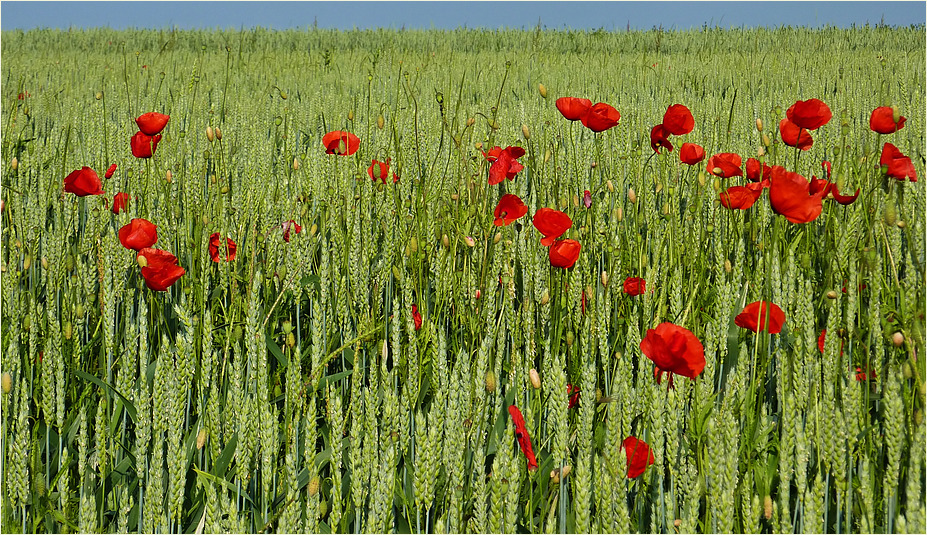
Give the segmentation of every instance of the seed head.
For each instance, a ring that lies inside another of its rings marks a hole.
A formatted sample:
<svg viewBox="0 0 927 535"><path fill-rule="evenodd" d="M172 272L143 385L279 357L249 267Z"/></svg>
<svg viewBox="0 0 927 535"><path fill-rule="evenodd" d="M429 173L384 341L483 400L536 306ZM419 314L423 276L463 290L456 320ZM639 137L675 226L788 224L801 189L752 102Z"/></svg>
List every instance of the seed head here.
<svg viewBox="0 0 927 535"><path fill-rule="evenodd" d="M528 128L526 124L523 124L521 128L524 139L526 140L530 139L530 133Z"/></svg>
<svg viewBox="0 0 927 535"><path fill-rule="evenodd" d="M494 392L496 389L496 378L494 372L488 370L485 376L485 386L487 392Z"/></svg>
<svg viewBox="0 0 927 535"><path fill-rule="evenodd" d="M381 130L384 128L385 124L385 119L382 114L377 116L377 128Z"/></svg>
<svg viewBox="0 0 927 535"><path fill-rule="evenodd" d="M762 132L763 130L763 123L762 119L758 118L756 120L756 128L758 132Z"/></svg>
<svg viewBox="0 0 927 535"><path fill-rule="evenodd" d="M637 200L637 197L635 192L633 188L629 188L627 196L629 201L633 204L635 204Z"/></svg>
<svg viewBox="0 0 927 535"><path fill-rule="evenodd" d="M15 156L11 161L11 169L16 170L18 169L18 160Z"/></svg>

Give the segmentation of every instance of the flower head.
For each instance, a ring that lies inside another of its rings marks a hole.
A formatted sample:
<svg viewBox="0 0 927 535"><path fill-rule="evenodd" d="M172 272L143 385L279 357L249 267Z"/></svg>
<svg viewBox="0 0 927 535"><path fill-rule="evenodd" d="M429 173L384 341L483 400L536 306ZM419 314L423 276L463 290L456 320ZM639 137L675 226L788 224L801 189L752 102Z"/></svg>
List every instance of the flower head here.
<svg viewBox="0 0 927 535"><path fill-rule="evenodd" d="M100 179L96 172L90 167L84 166L80 169L72 172L64 179L64 191L75 194L80 197L92 195L100 195L105 193L102 189L102 184Z"/></svg>
<svg viewBox="0 0 927 535"><path fill-rule="evenodd" d="M667 109L663 119L663 125L668 133L674 135L684 135L690 133L694 127L694 119L689 109L685 106L681 104L674 104Z"/></svg>
<svg viewBox="0 0 927 535"><path fill-rule="evenodd" d="M105 173L104 178L108 179L112 177L115 172L117 168L117 164L111 164L110 166Z"/></svg>
<svg viewBox="0 0 927 535"><path fill-rule="evenodd" d="M538 466L531 442L522 414L516 405L510 405L508 409L515 429L515 435L520 447L528 462L528 470L532 471L537 469Z"/></svg>
<svg viewBox="0 0 927 535"><path fill-rule="evenodd" d="M525 154L524 148L518 147L510 147L496 153L494 160L490 160L492 152L486 156L487 160L493 161L489 171L489 177L488 181L489 185L495 185L500 183L506 179L511 180L523 169L523 165L516 160Z"/></svg>
<svg viewBox="0 0 927 535"><path fill-rule="evenodd" d="M791 172L780 166L773 166L770 175L769 197L771 206L775 212L783 216L792 223L805 223L815 220L820 214L822 210L822 200L829 190L826 180L820 187L817 183L810 182L797 173Z"/></svg>
<svg viewBox="0 0 927 535"><path fill-rule="evenodd" d="M417 304L412 304L412 315L414 326L416 331L420 330L422 325L422 317L418 310Z"/></svg>
<svg viewBox="0 0 927 535"><path fill-rule="evenodd" d="M625 450L627 458L627 477L632 479L638 477L643 474L648 466L655 463L655 458L648 444L642 440L632 436L628 436L622 443L622 448Z"/></svg>
<svg viewBox="0 0 927 535"><path fill-rule="evenodd" d="M735 317L735 324L741 327L756 332L767 330L772 334L780 333L785 320L785 315L781 308L776 304L763 301L758 301L746 305L742 312Z"/></svg>
<svg viewBox="0 0 927 535"><path fill-rule="evenodd" d="M591 101L587 99L572 97L560 97L555 103L557 108L565 118L571 121L580 120L588 111L592 105Z"/></svg>
<svg viewBox="0 0 927 535"><path fill-rule="evenodd" d="M211 235L209 240L208 251L213 262L217 263L224 259L226 261L232 261L236 258L237 246L235 242L229 238L226 238L224 247L221 240L220 235L217 231ZM225 259L220 253L220 249L225 252Z"/></svg>
<svg viewBox="0 0 927 535"><path fill-rule="evenodd" d="M118 231L118 236L121 244L126 248L138 251L150 247L157 242L157 226L145 219L137 218L132 220Z"/></svg>
<svg viewBox="0 0 927 535"><path fill-rule="evenodd" d="M891 107L883 106L875 108L872 112L870 119L870 129L880 134L891 134L903 128L906 120L907 119L899 114L896 119L895 111Z"/></svg>
<svg viewBox="0 0 927 535"><path fill-rule="evenodd" d="M378 180L387 185L387 180L390 170L390 157L384 163L374 159L367 170L368 175L375 184ZM399 177L393 172L392 179L393 183L397 183L399 181Z"/></svg>
<svg viewBox="0 0 927 535"><path fill-rule="evenodd" d="M645 279L638 277L627 277L623 285L623 290L627 295L636 296L645 293L646 289L646 283Z"/></svg>
<svg viewBox="0 0 927 535"><path fill-rule="evenodd" d="M281 227L283 231L283 237L284 241L288 243L290 240L290 234L292 230L297 234L301 233L302 227L293 220L289 220L282 223Z"/></svg>
<svg viewBox="0 0 927 535"><path fill-rule="evenodd" d="M494 212L494 226L506 226L512 223L526 214L528 210L527 206L523 202L517 195L511 194L506 194L500 199Z"/></svg>
<svg viewBox="0 0 927 535"><path fill-rule="evenodd" d="M671 152L673 149L673 144L667 139L671 132L662 124L658 124L652 128L650 135L650 143L652 148L656 153L660 153L660 148L664 148Z"/></svg>
<svg viewBox="0 0 927 535"><path fill-rule="evenodd" d="M571 239L562 239L554 242L549 249L549 259L552 266L567 269L572 268L580 255L581 245L578 241Z"/></svg>
<svg viewBox="0 0 927 535"><path fill-rule="evenodd" d="M359 149L360 141L358 137L352 133L344 131L331 131L323 136L322 143L326 150L327 154L348 155L352 155Z"/></svg>
<svg viewBox="0 0 927 535"><path fill-rule="evenodd" d="M138 257L139 263L145 265L141 269L141 273L146 283L147 287L155 291L165 291L181 277L185 274L185 269L177 265L177 258L172 254L162 250L149 248L145 248L138 252Z"/></svg>
<svg viewBox="0 0 927 535"><path fill-rule="evenodd" d="M123 211L127 210L127 204L129 200L129 195L124 192L118 192L114 197L113 204L111 209L112 213L117 214Z"/></svg>
<svg viewBox="0 0 927 535"><path fill-rule="evenodd" d="M880 165L887 167L886 172L887 176L903 181L907 177L913 182L917 182L917 176L911 159L903 154L897 147L890 143L885 143L879 161Z"/></svg>
<svg viewBox="0 0 927 535"><path fill-rule="evenodd" d="M135 119L140 131L149 136L154 136L158 134L163 130L170 119L168 115L161 114L156 112L148 112Z"/></svg>
<svg viewBox="0 0 927 535"><path fill-rule="evenodd" d="M719 153L710 157L707 162L706 171L716 176L723 178L728 178L738 176L743 176L743 171L741 170L742 160L740 155L732 153Z"/></svg>
<svg viewBox="0 0 927 535"><path fill-rule="evenodd" d="M679 151L680 160L681 162L691 166L697 164L703 160L705 156L705 151L701 146L694 143L683 143Z"/></svg>
<svg viewBox="0 0 927 535"><path fill-rule="evenodd" d="M799 149L805 151L809 150L813 144L813 138L807 130L796 125L788 119L781 119L779 126L780 136L785 144Z"/></svg>
<svg viewBox="0 0 927 535"><path fill-rule="evenodd" d="M754 183L746 186L734 186L730 187L725 191L719 194L720 201L723 206L730 209L748 210L754 204L759 197L762 191L762 187L750 187L758 185Z"/></svg>
<svg viewBox="0 0 927 535"><path fill-rule="evenodd" d="M770 166L754 158L748 158L745 165L746 177L749 180L753 182L759 182L770 177L771 170Z"/></svg>
<svg viewBox="0 0 927 535"><path fill-rule="evenodd" d="M789 121L790 121L800 128L814 130L826 124L832 117L832 113L829 107L821 100L813 98L805 101L798 101L788 109L786 115Z"/></svg>
<svg viewBox="0 0 927 535"><path fill-rule="evenodd" d="M560 211L544 207L538 210L534 216L532 222L534 225L544 236L541 240L541 245L545 246L549 246L567 230L572 227L572 221L568 215Z"/></svg>
<svg viewBox="0 0 927 535"><path fill-rule="evenodd" d="M151 136L139 131L130 140L130 145L133 156L140 159L148 158L152 157L162 137L160 134L158 135Z"/></svg>
<svg viewBox="0 0 927 535"><path fill-rule="evenodd" d="M640 349L657 367L655 373L658 377L665 372L684 376L693 379L700 375L706 365L703 345L692 332L680 326L667 322L663 322L654 329L649 329L640 344Z"/></svg>
<svg viewBox="0 0 927 535"><path fill-rule="evenodd" d="M594 132L601 132L609 129L617 125L620 119L620 113L613 107L605 103L597 103L589 108L588 112L580 118L582 124Z"/></svg>

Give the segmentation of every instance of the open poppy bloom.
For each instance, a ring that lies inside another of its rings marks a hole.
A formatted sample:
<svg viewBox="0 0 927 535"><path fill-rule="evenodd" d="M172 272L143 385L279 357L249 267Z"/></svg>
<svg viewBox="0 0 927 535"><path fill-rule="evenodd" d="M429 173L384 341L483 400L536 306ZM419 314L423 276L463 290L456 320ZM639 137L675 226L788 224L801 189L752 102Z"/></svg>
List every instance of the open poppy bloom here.
<svg viewBox="0 0 927 535"><path fill-rule="evenodd" d="M742 312L735 317L735 324L743 328L749 329L754 332L759 332L765 330L772 334L780 333L785 320L785 315L781 308L774 303L762 301L758 301L746 305ZM768 312L768 326L767 323L767 310Z"/></svg>
<svg viewBox="0 0 927 535"><path fill-rule="evenodd" d="M572 221L568 215L560 211L544 207L538 210L534 216L533 221L534 226L545 236L541 240L541 246L549 246L567 230L572 227Z"/></svg>
<svg viewBox="0 0 927 535"><path fill-rule="evenodd" d="M105 173L104 178L108 179L112 177L115 172L117 168L117 164L111 164L111 166L109 167Z"/></svg>
<svg viewBox="0 0 927 535"><path fill-rule="evenodd" d="M814 130L828 123L832 117L832 113L829 107L821 100L813 98L805 101L797 101L788 109L786 114L787 118L799 128L810 130Z"/></svg>
<svg viewBox="0 0 927 535"><path fill-rule="evenodd" d="M672 374L680 375L693 379L700 375L706 364L703 345L692 332L680 326L667 322L663 322L654 329L649 329L639 345L643 354L653 361L656 367L654 374L657 378L658 384L663 373L670 373L669 385L672 386Z"/></svg>
<svg viewBox="0 0 927 535"><path fill-rule="evenodd" d="M127 204L129 200L129 195L124 192L118 192L114 197L113 204L111 209L112 213L117 214L123 211L127 210Z"/></svg>
<svg viewBox="0 0 927 535"><path fill-rule="evenodd" d="M162 136L158 135L150 136L145 134L141 131L138 131L130 140L130 145L133 156L140 159L152 157Z"/></svg>
<svg viewBox="0 0 927 535"><path fill-rule="evenodd" d="M169 116L155 112L150 112L142 115L137 118L136 121L140 131L149 136L154 136L158 134L164 129L170 118Z"/></svg>
<svg viewBox="0 0 927 535"><path fill-rule="evenodd" d="M646 283L645 279L638 277L629 277L624 281L623 288L624 293L633 296L642 295L646 290Z"/></svg>
<svg viewBox="0 0 927 535"><path fill-rule="evenodd" d="M579 400L580 394L580 388L567 383L567 391L569 398L568 410L570 409L578 407Z"/></svg>
<svg viewBox="0 0 927 535"><path fill-rule="evenodd" d="M581 245L578 241L571 239L562 239L554 242L549 249L549 259L552 266L567 269L572 268L580 255Z"/></svg>
<svg viewBox="0 0 927 535"><path fill-rule="evenodd" d="M217 263L223 259L220 253L220 247L222 247L220 235L217 231L211 235L209 240L208 251L213 262ZM228 261L232 261L236 258L237 246L235 242L229 238L226 238L226 242L223 249L225 252L225 256L224 260Z"/></svg>
<svg viewBox="0 0 927 535"><path fill-rule="evenodd" d="M384 163L374 159L366 171L375 184L379 179L384 184L386 184L390 169L390 157ZM399 179L397 175L393 172L392 179L393 183L397 183Z"/></svg>
<svg viewBox="0 0 927 535"><path fill-rule="evenodd" d="M495 185L500 183L506 179L512 180L524 167L517 159L525 154L524 148L518 147L509 147L500 151L490 167L488 185Z"/></svg>
<svg viewBox="0 0 927 535"><path fill-rule="evenodd" d="M496 146L487 151L481 151L485 159L489 162L495 162L503 152L508 152L512 158L517 159L525 155L525 151L524 148L517 146L508 146L504 149L498 146Z"/></svg>
<svg viewBox="0 0 927 535"><path fill-rule="evenodd" d="M743 176L743 172L741 168L742 163L742 159L740 155L732 153L719 153L709 157L705 171L721 178L728 178L738 176Z"/></svg>
<svg viewBox="0 0 927 535"><path fill-rule="evenodd" d="M580 120L588 111L592 105L591 100L587 99L572 97L560 97L555 103L557 108L565 118L571 121Z"/></svg>
<svg viewBox="0 0 927 535"><path fill-rule="evenodd" d="M493 224L496 226L507 226L526 214L528 210L527 206L523 202L517 195L511 194L506 194L500 200L494 212L495 219Z"/></svg>
<svg viewBox="0 0 927 535"><path fill-rule="evenodd" d="M92 195L100 195L105 193L102 189L102 184L100 179L96 172L90 167L84 166L80 169L72 172L64 179L64 191L75 194L80 197Z"/></svg>
<svg viewBox="0 0 927 535"><path fill-rule="evenodd" d="M288 220L281 224L281 228L282 228L284 232L283 237L284 241L288 243L290 240L290 235L291 231L295 231L295 234L299 234L303 228L293 220Z"/></svg>
<svg viewBox="0 0 927 535"><path fill-rule="evenodd" d="M617 125L620 119L620 114L615 108L605 103L597 103L589 108L588 112L580 118L582 124L594 132L601 132L609 129Z"/></svg>
<svg viewBox="0 0 927 535"><path fill-rule="evenodd" d="M694 127L694 119L689 109L685 106L681 104L674 104L667 109L663 119L663 125L668 133L674 135L684 135L690 133Z"/></svg>
<svg viewBox="0 0 927 535"><path fill-rule="evenodd" d="M165 291L185 274L185 269L181 267L177 264L177 258L172 254L162 250L146 248L138 252L137 260L141 268L141 273L146 283L147 287L155 291Z"/></svg>
<svg viewBox="0 0 927 535"><path fill-rule="evenodd" d="M527 460L529 471L536 470L538 466L532 446L530 437L525 424L523 416L518 407L514 405L510 405L508 409L515 429L515 436L523 453Z"/></svg>
<svg viewBox="0 0 927 535"><path fill-rule="evenodd" d="M891 134L903 128L906 120L904 116L897 115L897 119L894 111L891 107L884 106L873 109L870 119L870 129L880 134Z"/></svg>
<svg viewBox="0 0 927 535"><path fill-rule="evenodd" d="M422 325L422 317L418 310L417 305L413 304L412 307L412 314L414 325L416 331L420 330Z"/></svg>
<svg viewBox="0 0 927 535"><path fill-rule="evenodd" d="M697 164L703 160L705 156L705 151L701 146L693 143L684 143L680 148L679 154L681 162L691 166Z"/></svg>
<svg viewBox="0 0 927 535"><path fill-rule="evenodd" d="M885 143L879 161L880 165L888 167L885 172L887 176L903 181L908 176L912 182L917 182L917 176L911 159L903 154L897 147L890 143Z"/></svg>
<svg viewBox="0 0 927 535"><path fill-rule="evenodd" d="M358 137L352 133L344 131L332 131L323 136L322 144L326 149L327 154L348 155L352 155L359 149L360 141Z"/></svg>
<svg viewBox="0 0 927 535"><path fill-rule="evenodd" d="M792 223L806 223L815 220L820 214L822 210L822 201L829 189L828 182L824 181L809 182L803 177L797 173L791 172L780 166L773 166L770 176L769 198L771 206L775 212L783 216Z"/></svg>
<svg viewBox="0 0 927 535"><path fill-rule="evenodd" d="M758 185L755 183L745 186L735 186L729 187L726 191L719 193L720 202L725 208L732 209L746 210L753 206L753 205L759 197L762 191L763 187L750 187Z"/></svg>
<svg viewBox="0 0 927 535"><path fill-rule="evenodd" d="M643 474L648 466L655 463L655 458L648 444L638 438L629 436L622 442L622 446L626 453L627 459L627 478L632 479L638 477Z"/></svg>
<svg viewBox="0 0 927 535"><path fill-rule="evenodd" d="M650 141L652 149L657 153L659 153L661 148L666 148L670 153L673 149L673 146L667 137L670 133L663 124L658 124L652 128L650 135Z"/></svg>
<svg viewBox="0 0 927 535"><path fill-rule="evenodd" d="M138 251L150 247L157 242L157 226L145 219L137 218L131 220L129 224L124 225L118 232L120 243L126 248Z"/></svg>
<svg viewBox="0 0 927 535"><path fill-rule="evenodd" d="M754 158L748 158L745 165L746 177L749 180L753 182L759 182L764 179L768 179L770 176L771 170L770 166Z"/></svg>
<svg viewBox="0 0 927 535"><path fill-rule="evenodd" d="M781 119L779 126L780 136L785 144L799 149L805 151L809 150L813 144L813 138L807 130L799 127L787 119Z"/></svg>

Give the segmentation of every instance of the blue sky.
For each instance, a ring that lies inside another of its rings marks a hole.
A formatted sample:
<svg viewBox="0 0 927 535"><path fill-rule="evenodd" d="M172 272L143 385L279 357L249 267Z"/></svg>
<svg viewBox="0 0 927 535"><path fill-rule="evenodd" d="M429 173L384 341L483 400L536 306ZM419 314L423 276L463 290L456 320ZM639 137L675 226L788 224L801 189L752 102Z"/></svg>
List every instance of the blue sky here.
<svg viewBox="0 0 927 535"><path fill-rule="evenodd" d="M151 28L246 28L258 26L275 29L304 28L316 22L320 28L434 28L451 29L465 26L495 29L503 27L532 28L539 24L550 29L649 29L658 25L668 29L685 29L707 25L725 27L790 25L812 27L831 25L843 27L868 23L905 26L927 22L927 4L923 1L865 2L797 2L603 2L524 1L494 2L420 1L382 2L323 1L319 2L257 2L249 1L185 2L181 1L137 2L91 2L1 1L0 6L0 29L112 27L118 29L130 27Z"/></svg>

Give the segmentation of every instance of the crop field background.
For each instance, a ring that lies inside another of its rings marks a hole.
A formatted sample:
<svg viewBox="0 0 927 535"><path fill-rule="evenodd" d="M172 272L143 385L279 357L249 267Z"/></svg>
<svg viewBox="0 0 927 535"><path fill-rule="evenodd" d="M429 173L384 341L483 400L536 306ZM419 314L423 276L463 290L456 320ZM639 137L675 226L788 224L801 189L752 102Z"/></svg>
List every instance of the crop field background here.
<svg viewBox="0 0 927 535"><path fill-rule="evenodd" d="M925 27L906 28L702 30L677 32L455 31L35 31L2 33L2 532L747 532L925 532ZM746 211L724 207L719 194L748 181L717 176L707 159L722 152L832 181L838 194L859 196L846 206L826 197L819 217L795 224L771 207L772 184ZM689 330L703 350L705 368L693 378L657 370L642 348L663 323ZM165 291L153 291L141 274L154 260L123 246L118 232L136 218L157 225L157 248L173 254L185 273ZM834 114L804 151L783 143L779 129L791 105L810 99L823 100ZM558 268L536 227L543 207L561 210L574 222L562 237L582 244L574 266ZM617 126L597 133L562 116L555 103L562 96L607 103L621 114ZM673 104L684 104L695 118L690 133L670 138L675 150L652 150L650 133ZM152 158L136 158L130 148L138 117L150 111L171 116ZM775 304L784 314L781 331L743 329L738 315L758 300ZM495 146L524 148L515 177L492 186L486 151ZM101 177L104 194L79 196L65 190L65 178L86 165ZM910 159L918 179L897 179L879 162L888 142ZM496 227L494 210L504 193L522 198L528 213L511 224ZM870 130L870 114L883 105L904 128L884 135ZM357 152L340 141L329 155L322 139L334 130L358 136ZM679 161L683 142L703 146L706 158L693 166ZM128 193L125 210L111 210L118 192ZM367 167L390 159L388 174Z"/></svg>

